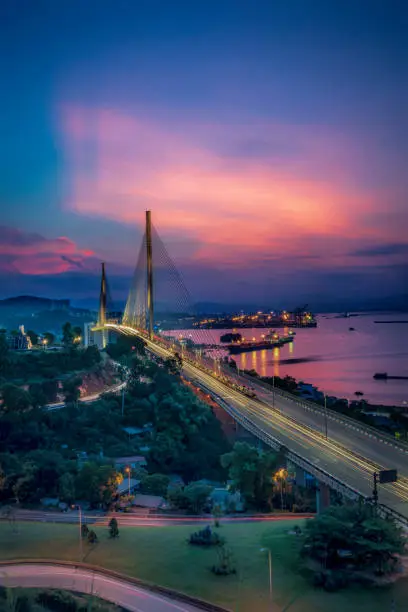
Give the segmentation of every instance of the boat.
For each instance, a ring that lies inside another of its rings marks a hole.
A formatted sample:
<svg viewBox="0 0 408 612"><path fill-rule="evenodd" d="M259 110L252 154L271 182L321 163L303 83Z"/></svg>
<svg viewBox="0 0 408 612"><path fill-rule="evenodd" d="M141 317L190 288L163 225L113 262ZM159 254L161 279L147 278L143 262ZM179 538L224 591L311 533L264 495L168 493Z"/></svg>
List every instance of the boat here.
<svg viewBox="0 0 408 612"><path fill-rule="evenodd" d="M397 376L389 375L386 373L375 373L373 377L374 379L387 380L408 380L408 376Z"/></svg>
<svg viewBox="0 0 408 612"><path fill-rule="evenodd" d="M251 341L245 341L245 340L234 342L227 345L230 354L238 354L240 353L266 349L279 348L286 344L294 341L293 334L281 337L274 330L262 338L262 340L256 341L255 339Z"/></svg>

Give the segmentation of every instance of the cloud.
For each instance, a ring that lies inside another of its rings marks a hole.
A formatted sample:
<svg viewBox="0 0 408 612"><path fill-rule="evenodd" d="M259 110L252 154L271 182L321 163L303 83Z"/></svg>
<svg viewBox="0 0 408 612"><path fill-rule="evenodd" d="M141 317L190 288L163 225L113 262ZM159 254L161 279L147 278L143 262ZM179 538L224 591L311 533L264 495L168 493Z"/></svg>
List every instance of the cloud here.
<svg viewBox="0 0 408 612"><path fill-rule="evenodd" d="M35 233L31 233L7 226L0 226L0 272L15 273L26 275L61 274L76 268L84 268L85 264L89 266L95 263L94 255L92 251L81 249L70 239L66 237L61 237L50 239Z"/></svg>
<svg viewBox="0 0 408 612"><path fill-rule="evenodd" d="M320 259L321 264L328 264L335 243L337 255L346 253L352 242L373 240L379 232L362 222L373 208L373 195L357 185L356 172L358 153L353 157L353 145L346 138L312 126L190 124L164 127L159 123L107 109L64 106L61 113L61 125L68 172L71 178L69 209L83 215L101 217L125 223L142 224L144 209L151 208L165 238L176 236L188 237L184 253L185 259L229 266L251 267L253 261L282 257ZM329 251L320 249L323 243L329 244Z"/></svg>
<svg viewBox="0 0 408 612"><path fill-rule="evenodd" d="M355 257L374 257L389 256L408 255L408 243L391 243L385 244L375 245L360 249L358 249L350 253L350 256Z"/></svg>

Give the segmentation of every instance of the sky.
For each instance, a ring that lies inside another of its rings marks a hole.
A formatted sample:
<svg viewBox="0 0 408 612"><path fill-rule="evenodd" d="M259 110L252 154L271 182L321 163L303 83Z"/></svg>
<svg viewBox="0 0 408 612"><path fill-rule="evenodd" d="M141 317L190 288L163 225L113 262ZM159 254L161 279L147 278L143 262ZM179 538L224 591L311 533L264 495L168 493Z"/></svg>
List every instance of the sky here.
<svg viewBox="0 0 408 612"><path fill-rule="evenodd" d="M115 299L125 300L143 232L144 210L151 209L155 225L195 301L291 307L306 301L317 309L323 302L359 304L408 294L408 113L408 47L406 40L408 5L402 0L210 0L202 1L134 0L2 0L0 14L0 298L20 294L71 298L80 305L97 299L100 262L105 261Z"/></svg>

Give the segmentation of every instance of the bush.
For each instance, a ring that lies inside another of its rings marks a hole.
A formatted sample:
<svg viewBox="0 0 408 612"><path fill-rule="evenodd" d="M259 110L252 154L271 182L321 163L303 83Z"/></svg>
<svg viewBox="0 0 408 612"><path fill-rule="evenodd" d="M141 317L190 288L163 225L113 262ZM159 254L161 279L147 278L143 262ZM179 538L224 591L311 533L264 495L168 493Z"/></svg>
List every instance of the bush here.
<svg viewBox="0 0 408 612"><path fill-rule="evenodd" d="M87 539L89 544L96 544L98 541L97 535L96 535L95 531L91 530L90 529Z"/></svg>
<svg viewBox="0 0 408 612"><path fill-rule="evenodd" d="M329 592L334 592L346 587L349 582L349 578L346 572L339 570L335 571L329 570L325 570L316 572L313 577L313 583L315 587L320 587Z"/></svg>
<svg viewBox="0 0 408 612"><path fill-rule="evenodd" d="M224 539L218 535L218 533L212 531L210 526L208 526L204 529L191 534L189 539L189 543L193 545L208 547L215 546L220 546L224 543Z"/></svg>
<svg viewBox="0 0 408 612"><path fill-rule="evenodd" d="M40 604L44 608L54 612L77 612L78 606L76 599L69 593L62 591L55 590L51 591L41 591L36 598L36 602Z"/></svg>
<svg viewBox="0 0 408 612"><path fill-rule="evenodd" d="M218 555L219 559L218 563L212 566L211 571L216 575L221 576L225 576L233 574L236 574L236 569L233 563L231 550L224 546L220 546L217 550Z"/></svg>

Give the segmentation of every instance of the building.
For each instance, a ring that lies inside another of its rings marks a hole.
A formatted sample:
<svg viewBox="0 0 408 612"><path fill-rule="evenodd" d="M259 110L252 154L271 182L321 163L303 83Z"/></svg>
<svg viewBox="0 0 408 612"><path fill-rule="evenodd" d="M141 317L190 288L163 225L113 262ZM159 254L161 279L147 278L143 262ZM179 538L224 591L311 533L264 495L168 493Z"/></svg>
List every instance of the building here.
<svg viewBox="0 0 408 612"><path fill-rule="evenodd" d="M160 496L140 494L139 493L134 496L133 505L151 510L157 510L166 506L166 502L164 498Z"/></svg>
<svg viewBox="0 0 408 612"><path fill-rule="evenodd" d="M142 468L146 467L147 463L145 456L126 456L124 457L118 457L114 459L115 466L118 470L122 470L128 467L133 469Z"/></svg>
<svg viewBox="0 0 408 612"><path fill-rule="evenodd" d="M31 340L29 336L25 332L24 325L20 325L18 333L14 335L11 334L5 337L8 345L10 349L15 350L31 350L32 346Z"/></svg>
<svg viewBox="0 0 408 612"><path fill-rule="evenodd" d="M84 323L84 333L83 338L84 346L87 347L95 344L94 340L94 333L90 330L95 326L95 322L88 322Z"/></svg>

